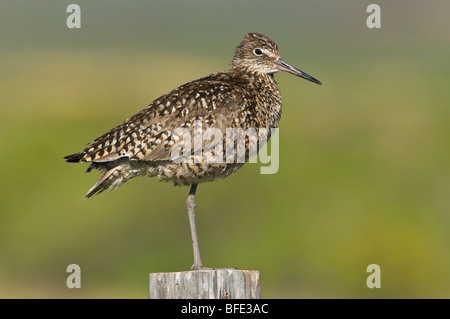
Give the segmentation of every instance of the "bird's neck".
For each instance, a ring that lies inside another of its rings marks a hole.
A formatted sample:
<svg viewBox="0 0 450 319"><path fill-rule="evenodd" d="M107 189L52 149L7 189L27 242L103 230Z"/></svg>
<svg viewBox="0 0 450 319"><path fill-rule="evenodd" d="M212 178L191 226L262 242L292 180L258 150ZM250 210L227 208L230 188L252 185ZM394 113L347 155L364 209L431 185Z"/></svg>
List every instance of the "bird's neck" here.
<svg viewBox="0 0 450 319"><path fill-rule="evenodd" d="M273 75L274 74L270 74L250 71L251 70L242 69L240 70L231 70L231 73L233 73L233 77L238 81L250 88L260 91L264 90L265 91L269 89L278 91L278 87Z"/></svg>

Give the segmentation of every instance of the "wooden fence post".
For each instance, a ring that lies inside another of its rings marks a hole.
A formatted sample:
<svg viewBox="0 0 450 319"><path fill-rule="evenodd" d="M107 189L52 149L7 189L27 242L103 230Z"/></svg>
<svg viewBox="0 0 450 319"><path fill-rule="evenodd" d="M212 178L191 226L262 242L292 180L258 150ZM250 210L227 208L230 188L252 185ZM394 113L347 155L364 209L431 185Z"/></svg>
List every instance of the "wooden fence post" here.
<svg viewBox="0 0 450 319"><path fill-rule="evenodd" d="M149 298L152 299L261 299L261 291L259 271L253 270L223 269L209 269L207 270L197 270L180 272L150 273L149 278Z"/></svg>

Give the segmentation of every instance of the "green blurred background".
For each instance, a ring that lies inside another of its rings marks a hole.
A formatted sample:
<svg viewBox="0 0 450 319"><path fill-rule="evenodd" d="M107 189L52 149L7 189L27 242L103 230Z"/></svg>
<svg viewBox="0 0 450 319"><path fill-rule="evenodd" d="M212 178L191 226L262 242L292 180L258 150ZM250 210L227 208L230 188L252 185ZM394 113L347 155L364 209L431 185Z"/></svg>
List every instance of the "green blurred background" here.
<svg viewBox="0 0 450 319"><path fill-rule="evenodd" d="M247 32L262 32L276 41L285 60L324 82L321 87L287 74L276 75L285 102L280 127L280 169L276 175L260 175L258 164L250 164L224 181L200 185L197 194L197 219L203 262L209 266L260 270L263 298L450 298L450 111L450 42L449 1L420 1L286 1L135 1L75 0L81 7L81 30L66 28L66 6L73 1L7 1L0 2L0 188L0 298L148 298L148 273L187 270L192 263L192 251L185 202L189 190L147 178L134 179L116 191L87 200L79 200L100 176L97 172L85 174L86 165L65 163L61 157L80 150L90 141L132 115L159 96L188 81L228 67L237 44ZM366 6L371 3L380 4L382 29L366 28ZM66 267L73 262L81 267L81 289L66 288ZM373 262L381 267L381 289L368 289L366 267Z"/></svg>

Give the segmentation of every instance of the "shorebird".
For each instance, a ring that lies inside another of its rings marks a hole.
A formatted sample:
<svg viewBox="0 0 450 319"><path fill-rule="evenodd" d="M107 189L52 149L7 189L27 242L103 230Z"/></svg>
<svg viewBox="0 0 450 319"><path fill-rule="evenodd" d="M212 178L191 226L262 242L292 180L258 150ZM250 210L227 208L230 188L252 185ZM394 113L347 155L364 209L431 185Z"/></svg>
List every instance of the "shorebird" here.
<svg viewBox="0 0 450 319"><path fill-rule="evenodd" d="M198 184L225 178L240 168L249 157L246 155L244 161L196 161L192 152L188 152L183 161L175 160L172 153L180 137L175 137L175 131L180 128L193 132L197 123L201 123L203 129L212 128L218 129L225 133L226 128L243 128L268 129L267 138L270 138L270 129L277 127L282 113L282 98L273 74L281 70L320 85L320 81L289 64L280 58L277 44L268 37L259 33L248 33L236 48L230 70L215 73L180 86L156 99L144 109L94 140L80 152L64 157L67 162L90 163L87 173L94 169L104 172L103 176L96 183L83 197L88 198L95 194L116 189L131 178L139 176L157 176L164 181L172 181L174 185L191 186L186 203L190 225L194 257L194 263L190 269L203 269L198 241L195 216L196 205L195 196ZM205 150L206 145L203 140L200 150ZM248 150L249 144L248 138L244 147Z"/></svg>

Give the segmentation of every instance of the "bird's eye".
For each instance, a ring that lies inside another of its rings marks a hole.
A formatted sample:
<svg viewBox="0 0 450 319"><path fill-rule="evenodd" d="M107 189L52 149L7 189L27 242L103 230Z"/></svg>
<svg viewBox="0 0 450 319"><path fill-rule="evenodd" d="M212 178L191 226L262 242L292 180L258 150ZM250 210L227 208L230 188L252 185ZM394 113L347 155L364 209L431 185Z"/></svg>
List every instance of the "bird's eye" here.
<svg viewBox="0 0 450 319"><path fill-rule="evenodd" d="M261 49L257 48L255 49L254 50L254 54L258 56L262 55L262 53L263 53Z"/></svg>

